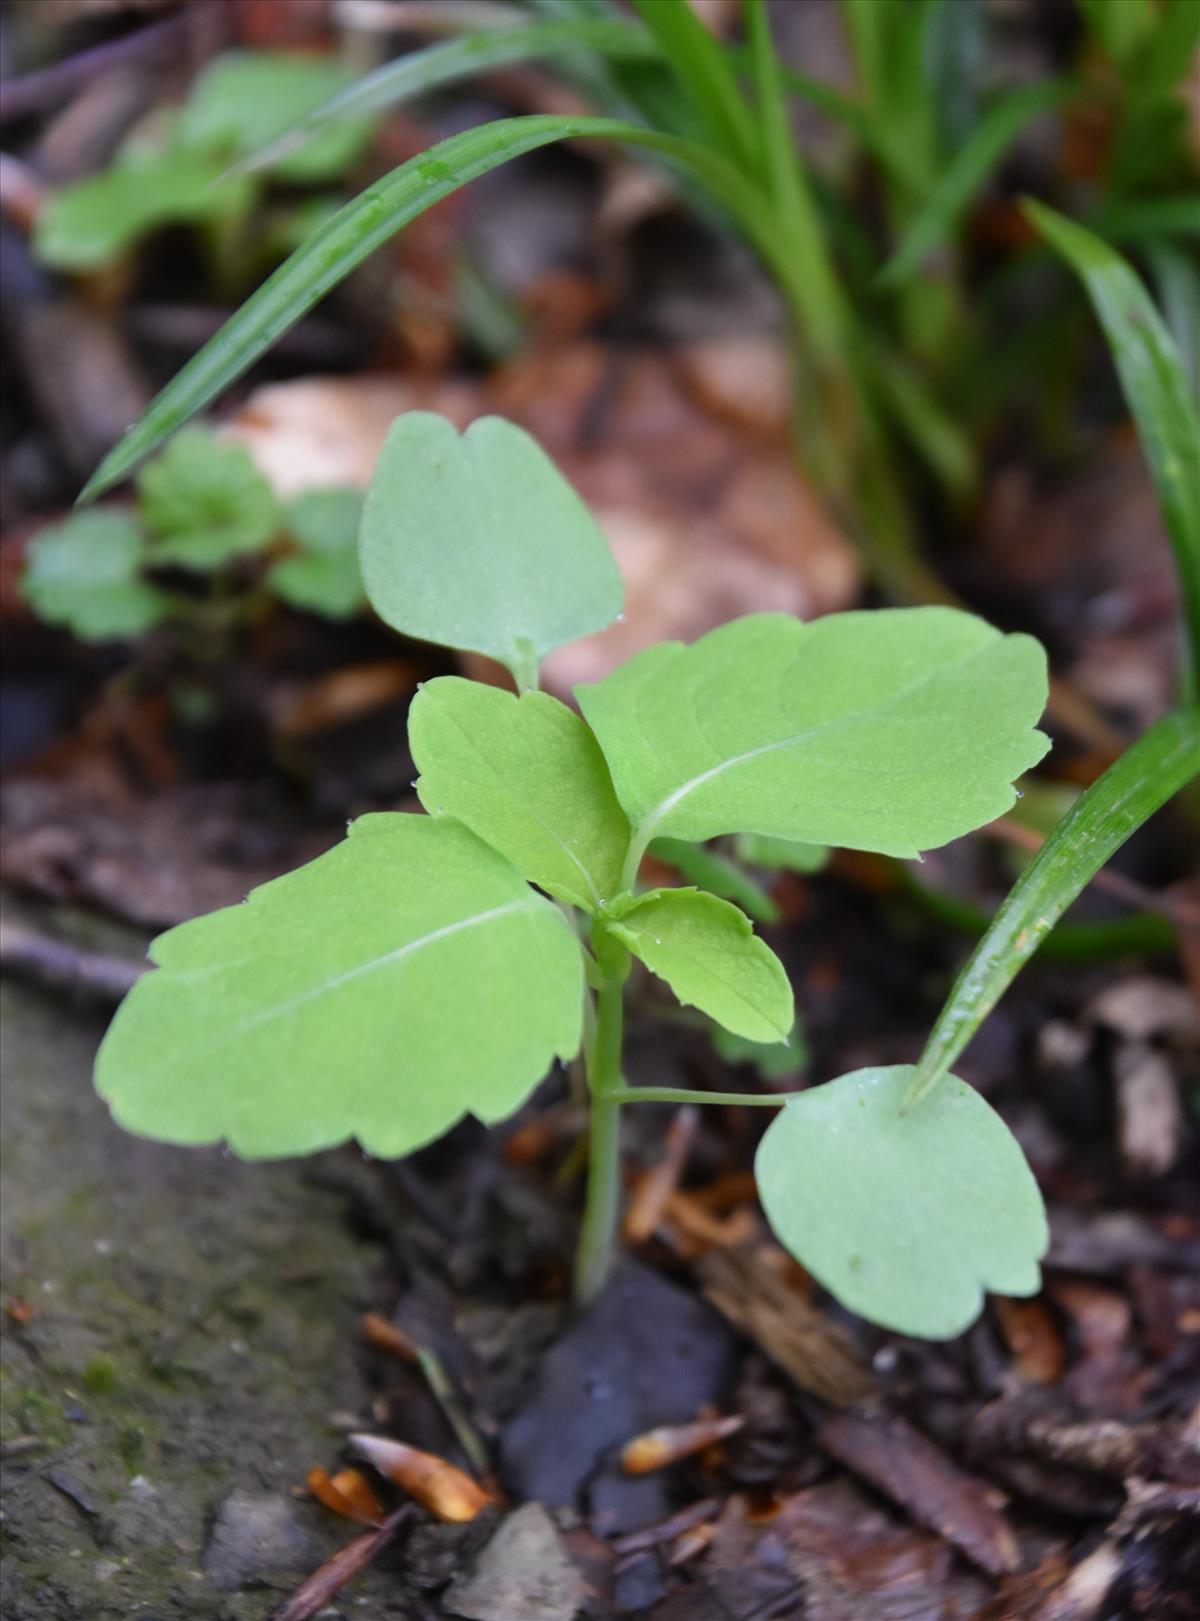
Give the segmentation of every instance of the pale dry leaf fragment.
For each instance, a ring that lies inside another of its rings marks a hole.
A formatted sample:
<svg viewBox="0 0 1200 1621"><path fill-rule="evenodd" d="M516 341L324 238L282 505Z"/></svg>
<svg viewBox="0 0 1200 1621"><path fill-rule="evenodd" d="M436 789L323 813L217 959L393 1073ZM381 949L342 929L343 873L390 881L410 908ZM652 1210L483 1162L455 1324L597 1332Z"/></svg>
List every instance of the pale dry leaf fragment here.
<svg viewBox="0 0 1200 1621"><path fill-rule="evenodd" d="M465 383L424 381L378 376L343 378L317 376L268 385L255 390L222 428L222 437L244 444L281 499L334 484L367 488L390 425L398 415L413 409L437 410L462 427L484 410L476 389Z"/></svg>
<svg viewBox="0 0 1200 1621"><path fill-rule="evenodd" d="M378 1471L401 1487L438 1518L448 1523L463 1523L475 1519L492 1500L487 1492L462 1470L439 1456L394 1440L363 1434L352 1434L348 1440Z"/></svg>
<svg viewBox="0 0 1200 1621"><path fill-rule="evenodd" d="M1186 1133L1187 1124L1173 1068L1167 1056L1139 1041L1126 1041L1117 1050L1114 1066L1119 1145L1126 1170L1133 1175L1161 1176L1177 1162Z"/></svg>

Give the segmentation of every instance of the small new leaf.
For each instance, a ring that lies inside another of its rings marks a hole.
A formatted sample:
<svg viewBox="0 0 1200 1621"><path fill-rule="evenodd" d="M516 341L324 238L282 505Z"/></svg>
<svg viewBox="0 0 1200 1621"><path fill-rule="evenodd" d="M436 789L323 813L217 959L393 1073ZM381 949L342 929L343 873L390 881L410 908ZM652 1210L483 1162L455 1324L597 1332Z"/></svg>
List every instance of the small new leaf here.
<svg viewBox="0 0 1200 1621"><path fill-rule="evenodd" d="M975 1090L954 1076L920 1105L904 1109L913 1066L861 1069L806 1093L782 1109L762 1139L756 1159L756 1178L765 1212L779 1240L846 1308L897 1332L935 1339L957 1336L978 1316L985 1290L1020 1296L1036 1293L1049 1234L1040 1194L1020 1148L1002 1120Z"/></svg>
<svg viewBox="0 0 1200 1621"><path fill-rule="evenodd" d="M580 704L600 743L640 849L655 835L701 840L728 833L752 832L911 857L1005 813L1014 801L1013 780L1043 756L1049 741L1033 728L1047 697L1045 654L1032 637L1001 634L976 617L944 607L845 613L808 623L773 613L742 618L719 628L689 647L667 642L639 654L600 683L579 689Z"/></svg>
<svg viewBox="0 0 1200 1621"><path fill-rule="evenodd" d="M218 58L200 76L191 93L181 121L181 140L192 149L218 155L226 162L246 157L271 143L355 79L353 70L329 57L270 51L232 51ZM336 178L362 154L370 135L373 119L353 114L327 123L272 162L269 171L278 178L297 183L310 183Z"/></svg>
<svg viewBox="0 0 1200 1621"><path fill-rule="evenodd" d="M67 185L50 194L38 214L33 241L35 254L42 263L65 272L86 272L111 263L151 231L170 224L189 224L235 216L247 208L251 187L242 179L219 185L223 164L206 155L168 148L124 155L107 171Z"/></svg>
<svg viewBox="0 0 1200 1621"><path fill-rule="evenodd" d="M623 907L605 928L669 985L682 1004L696 1007L733 1033L756 1043L785 1042L794 1022L793 992L782 965L766 944L754 935L750 922L738 907L695 888L654 891Z"/></svg>
<svg viewBox="0 0 1200 1621"><path fill-rule="evenodd" d="M521 874L555 896L592 912L617 891L630 826L615 797L604 758L588 728L576 714L550 695L530 692L521 697L456 677L443 677L424 684L412 706L409 721L410 748L421 775L416 787L422 803L431 814L451 814L509 859Z"/></svg>
<svg viewBox="0 0 1200 1621"><path fill-rule="evenodd" d="M82 639L96 641L139 636L164 618L169 607L167 596L138 577L144 553L141 534L133 517L111 509L78 513L60 525L42 530L30 543L26 568L21 578L21 591L39 616L48 623L65 626Z"/></svg>
<svg viewBox="0 0 1200 1621"><path fill-rule="evenodd" d="M152 561L207 572L242 554L259 550L273 537L280 519L273 491L244 446L222 442L206 429L193 427L183 430L139 476L140 511L148 527L159 537L151 550Z"/></svg>
<svg viewBox="0 0 1200 1621"><path fill-rule="evenodd" d="M522 687L534 684L537 664L552 648L604 628L621 609L621 582L607 542L582 502L535 441L520 428L497 417L479 419L461 437L444 417L415 411L393 423L369 487L361 532L361 560L367 592L380 617L407 636L489 655L508 666Z"/></svg>
<svg viewBox="0 0 1200 1621"><path fill-rule="evenodd" d="M354 822L349 839L314 862L253 892L247 903L194 920L161 935L150 951L159 969L140 980L121 1007L99 1052L95 1084L120 1124L137 1133L182 1145L226 1141L237 1154L252 1158L306 1153L356 1136L366 1151L385 1156L404 1155L442 1134L468 1111L491 1123L514 1111L557 1056L569 1060L579 1045L584 976L578 943L553 903L533 893L505 859L451 819L380 813Z"/></svg>
<svg viewBox="0 0 1200 1621"><path fill-rule="evenodd" d="M276 596L295 607L336 619L350 617L367 603L358 560L358 533L363 501L360 491L351 487L336 486L306 492L293 499L284 510L283 527L296 547L295 552L275 562L268 571L265 581Z"/></svg>

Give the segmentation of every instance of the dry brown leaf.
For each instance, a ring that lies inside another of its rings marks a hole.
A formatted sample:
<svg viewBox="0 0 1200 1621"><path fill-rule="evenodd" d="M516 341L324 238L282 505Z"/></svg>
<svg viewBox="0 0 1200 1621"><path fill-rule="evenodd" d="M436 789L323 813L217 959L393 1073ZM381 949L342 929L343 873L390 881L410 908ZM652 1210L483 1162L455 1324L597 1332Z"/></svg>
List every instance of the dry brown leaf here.
<svg viewBox="0 0 1200 1621"><path fill-rule="evenodd" d="M863 1401L876 1393L876 1382L847 1333L788 1284L774 1260L777 1246L760 1245L735 1251L715 1249L701 1258L696 1266L706 1297L802 1389L838 1406Z"/></svg>
<svg viewBox="0 0 1200 1621"><path fill-rule="evenodd" d="M996 1297L993 1303L1005 1339L1024 1378L1036 1384L1054 1384L1062 1375L1065 1353L1062 1337L1051 1313L1042 1301Z"/></svg>
<svg viewBox="0 0 1200 1621"><path fill-rule="evenodd" d="M818 1429L817 1440L829 1454L891 1499L917 1523L936 1532L989 1574L995 1576L1015 1571L1021 1562L1015 1534L997 1505L998 1491L960 1468L936 1445L899 1417L845 1412L833 1415Z"/></svg>
<svg viewBox="0 0 1200 1621"><path fill-rule="evenodd" d="M402 660L380 660L368 663L344 666L303 684L289 684L275 688L270 699L270 716L274 732L281 738L302 738L347 725L413 691L420 680L417 668Z"/></svg>
<svg viewBox="0 0 1200 1621"><path fill-rule="evenodd" d="M720 355L702 351L688 374L686 360L583 341L524 353L486 383L382 377L302 379L258 389L223 430L247 447L283 496L333 482L366 486L391 420L405 410L439 410L461 427L489 411L506 415L533 433L588 504L613 547L625 584L625 616L602 633L558 650L546 661L545 679L554 691L599 678L637 650L669 637L691 640L729 619L754 611L783 611L807 618L848 606L856 598L860 576L856 553L800 476L786 436L767 431L778 410L778 382L769 382L770 359L762 351L726 353L726 397L715 382Z"/></svg>
<svg viewBox="0 0 1200 1621"><path fill-rule="evenodd" d="M699 1121L698 1109L689 1105L677 1110L665 1134L663 1153L659 1161L643 1172L636 1182L628 1200L623 1227L624 1237L628 1243L635 1245L645 1242L657 1227L665 1211L668 1201L677 1188Z"/></svg>
<svg viewBox="0 0 1200 1621"><path fill-rule="evenodd" d="M224 436L244 444L283 499L310 489L341 483L366 488L389 426L397 415L414 409L440 411L462 428L482 411L477 390L465 383L414 380L381 376L303 378L257 388L221 430Z"/></svg>

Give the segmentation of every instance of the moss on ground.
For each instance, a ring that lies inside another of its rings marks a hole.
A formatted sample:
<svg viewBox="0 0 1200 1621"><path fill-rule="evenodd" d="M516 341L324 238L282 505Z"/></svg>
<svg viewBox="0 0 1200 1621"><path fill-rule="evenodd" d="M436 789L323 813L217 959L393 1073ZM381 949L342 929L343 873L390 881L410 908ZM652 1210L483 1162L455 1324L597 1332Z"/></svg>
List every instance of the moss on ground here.
<svg viewBox="0 0 1200 1621"><path fill-rule="evenodd" d="M248 1167L214 1152L178 1150L129 1138L115 1129L91 1089L91 1062L102 1023L34 990L8 985L0 993L5 1106L0 1188L5 1216L0 1285L7 1314L0 1374L0 1437L5 1451L3 1613L8 1621L106 1621L143 1616L256 1621L270 1613L297 1578L349 1537L349 1528L292 1494L312 1465L337 1456L337 1414L361 1412L366 1395L356 1364L356 1316L371 1300L379 1254L350 1231L333 1161ZM286 1501L294 1521L285 1558L265 1551L261 1567L236 1591L223 1591L214 1579L208 1549L214 1515L233 1491ZM387 1579L381 1573L356 1586L355 1598L384 1597Z"/></svg>

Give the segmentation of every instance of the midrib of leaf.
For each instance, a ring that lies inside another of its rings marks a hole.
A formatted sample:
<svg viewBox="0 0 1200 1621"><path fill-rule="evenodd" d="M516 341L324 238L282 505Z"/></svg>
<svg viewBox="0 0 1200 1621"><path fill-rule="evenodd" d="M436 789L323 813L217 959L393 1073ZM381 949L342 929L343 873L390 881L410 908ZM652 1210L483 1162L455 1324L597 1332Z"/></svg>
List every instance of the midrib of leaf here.
<svg viewBox="0 0 1200 1621"><path fill-rule="evenodd" d="M458 720L443 708L441 712L460 733L467 745L495 779L504 794L535 822L560 849L579 871L595 904L600 905L601 897L590 873L582 861L531 805L523 801L512 790L490 758L478 749L470 735Z"/></svg>
<svg viewBox="0 0 1200 1621"><path fill-rule="evenodd" d="M186 1056L190 1059L213 1052L249 1034L276 1019L281 1018L361 977L396 963L440 940L503 916L522 911L532 911L539 903L531 897L516 900L440 927L401 946L343 972L303 993L224 1030L217 1038L199 1048L190 1048ZM225 969L228 964L200 969L170 971L178 978L200 978Z"/></svg>
<svg viewBox="0 0 1200 1621"><path fill-rule="evenodd" d="M632 837L621 888L630 888L646 850L662 820L698 788L729 770L777 749L788 749L819 735L829 735L882 712L908 699L936 680L963 669L994 644L986 643L951 663L941 666L926 676L891 694L885 699L831 721L759 746L722 761L683 784L668 795L640 822Z"/></svg>

